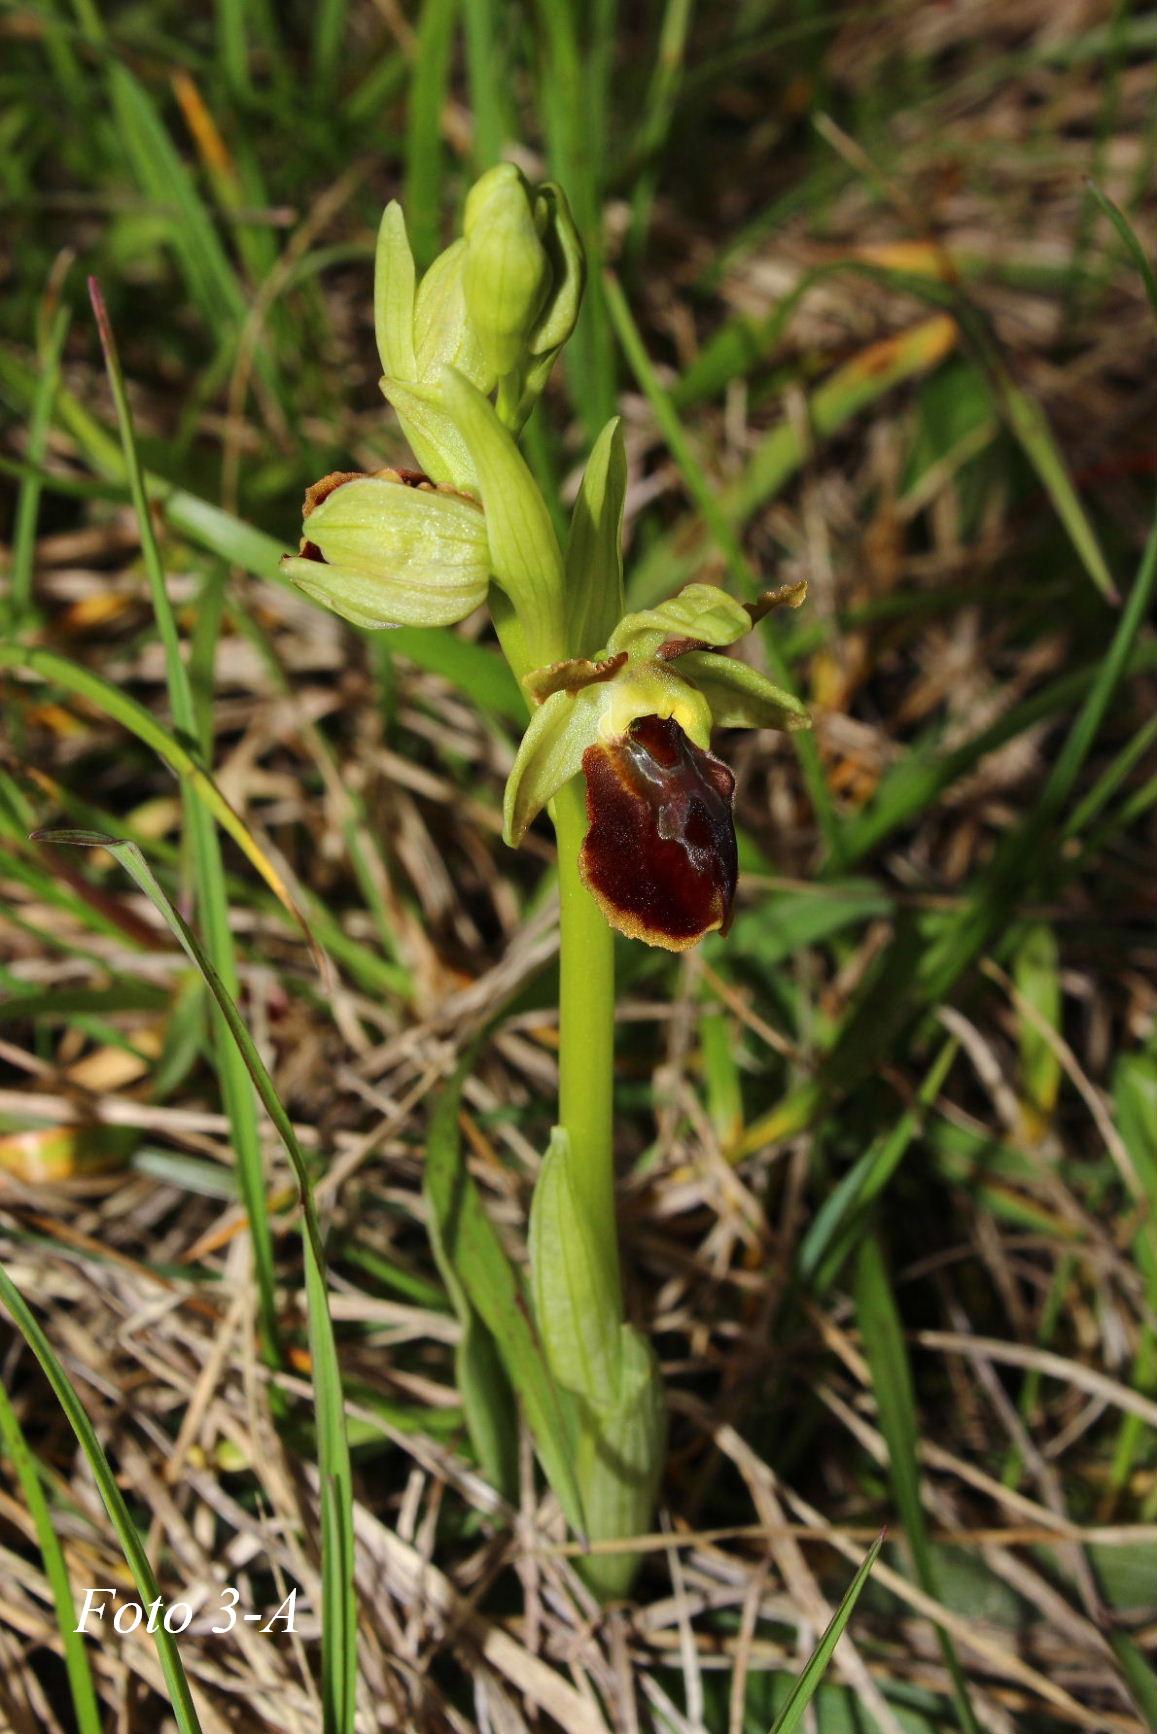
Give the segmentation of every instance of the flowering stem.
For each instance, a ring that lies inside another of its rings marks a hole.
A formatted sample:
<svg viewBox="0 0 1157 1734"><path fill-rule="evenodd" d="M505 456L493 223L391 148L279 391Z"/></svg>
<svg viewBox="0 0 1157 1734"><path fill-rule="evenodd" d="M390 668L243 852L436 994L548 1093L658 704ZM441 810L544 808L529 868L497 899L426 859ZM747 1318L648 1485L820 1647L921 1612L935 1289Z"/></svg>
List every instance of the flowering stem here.
<svg viewBox="0 0 1157 1734"><path fill-rule="evenodd" d="M557 838L560 897L560 1074L559 1123L571 1137L572 1178L592 1231L610 1261L618 1289L619 1273L614 1185L613 1134L614 964L613 933L579 876L579 854L588 824L583 781L576 776L556 796L552 807Z"/></svg>

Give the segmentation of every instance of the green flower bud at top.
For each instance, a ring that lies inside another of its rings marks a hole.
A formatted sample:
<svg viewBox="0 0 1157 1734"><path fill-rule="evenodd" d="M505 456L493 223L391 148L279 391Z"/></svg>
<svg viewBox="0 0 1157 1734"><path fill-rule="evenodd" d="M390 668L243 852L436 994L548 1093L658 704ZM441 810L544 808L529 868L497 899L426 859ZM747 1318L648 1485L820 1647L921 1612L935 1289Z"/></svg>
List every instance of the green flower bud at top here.
<svg viewBox="0 0 1157 1734"><path fill-rule="evenodd" d="M304 535L299 554L282 558L282 571L302 590L352 623L367 628L446 625L463 619L486 599L490 578L489 545L482 511L475 501L444 486L435 486L421 472L385 470L373 475L334 473L306 491Z"/></svg>
<svg viewBox="0 0 1157 1734"><path fill-rule="evenodd" d="M515 165L503 162L484 174L467 195L464 216L465 261L463 286L468 317L484 357L497 375L506 376L522 366L529 351L529 337L542 311L550 285L550 259L540 237L531 189Z"/></svg>

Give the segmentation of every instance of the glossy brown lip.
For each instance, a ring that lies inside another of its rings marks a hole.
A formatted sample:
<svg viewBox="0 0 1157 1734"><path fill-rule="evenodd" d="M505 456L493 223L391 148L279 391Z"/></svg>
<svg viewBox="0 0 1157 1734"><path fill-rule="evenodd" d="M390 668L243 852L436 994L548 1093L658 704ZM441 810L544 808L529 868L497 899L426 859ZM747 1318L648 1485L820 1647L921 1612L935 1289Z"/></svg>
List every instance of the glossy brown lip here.
<svg viewBox="0 0 1157 1734"><path fill-rule="evenodd" d="M612 926L625 934L671 950L685 950L711 930L726 929L731 916L738 869L732 810L734 779L726 765L693 744L674 720L648 716L634 720L627 734L612 743L589 746L583 757L589 827L579 859L582 877Z"/></svg>

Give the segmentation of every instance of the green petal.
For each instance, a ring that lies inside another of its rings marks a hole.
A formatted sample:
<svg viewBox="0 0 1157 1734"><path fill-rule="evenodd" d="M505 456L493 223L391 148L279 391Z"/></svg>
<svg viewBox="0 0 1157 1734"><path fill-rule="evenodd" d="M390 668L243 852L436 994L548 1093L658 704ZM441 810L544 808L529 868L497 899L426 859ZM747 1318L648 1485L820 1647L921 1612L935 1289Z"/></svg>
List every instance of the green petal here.
<svg viewBox="0 0 1157 1734"><path fill-rule="evenodd" d="M518 846L531 822L562 787L581 770L584 751L599 738L599 725L608 708L611 683L601 683L572 694L565 691L554 692L534 711L521 742L506 786L504 802L504 839L512 846Z"/></svg>
<svg viewBox="0 0 1157 1734"><path fill-rule="evenodd" d="M730 727L776 728L793 732L811 728L811 719L805 706L791 694L778 687L746 663L709 652L690 652L678 659L679 672L696 686L708 702L716 725Z"/></svg>
<svg viewBox="0 0 1157 1734"><path fill-rule="evenodd" d="M623 616L608 642L608 650L626 649L634 659L654 656L664 642L671 639L689 639L716 646L729 646L751 630L750 616L739 602L717 587L704 584L690 584L669 600L653 608Z"/></svg>
<svg viewBox="0 0 1157 1734"><path fill-rule="evenodd" d="M485 599L489 582L489 554L482 511L468 499L382 477L365 476L339 485L309 514L305 524L306 538L320 550L322 560L297 556L283 561L283 569L301 588L359 625L443 625L462 619Z"/></svg>
<svg viewBox="0 0 1157 1734"><path fill-rule="evenodd" d="M385 210L379 230L376 253L374 291L374 311L377 342L384 374L411 382L416 376L416 361L413 337L416 273L401 206L394 200Z"/></svg>
<svg viewBox="0 0 1157 1734"><path fill-rule="evenodd" d="M492 404L460 373L447 368L442 377L442 398L472 461L485 513L493 576L514 603L530 666L554 662L564 657L564 588L562 556L546 504L513 439L501 423ZM528 667L515 669L521 676Z"/></svg>
<svg viewBox="0 0 1157 1734"><path fill-rule="evenodd" d="M566 599L569 643L574 656L591 657L605 644L623 610L622 522L627 480L625 451L620 422L616 417L603 428L588 460L574 509L566 555Z"/></svg>

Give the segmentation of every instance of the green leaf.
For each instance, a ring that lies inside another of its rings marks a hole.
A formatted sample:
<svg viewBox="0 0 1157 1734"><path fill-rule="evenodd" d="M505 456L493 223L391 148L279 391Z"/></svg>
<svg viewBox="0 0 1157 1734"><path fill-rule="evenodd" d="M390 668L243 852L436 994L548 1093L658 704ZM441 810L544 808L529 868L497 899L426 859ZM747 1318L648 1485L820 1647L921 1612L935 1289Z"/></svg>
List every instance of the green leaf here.
<svg viewBox="0 0 1157 1734"><path fill-rule="evenodd" d="M1141 278L1155 318L1157 318L1157 281L1152 264L1136 232L1125 213L1099 186L1091 182L1089 188L1096 202L1108 217L1127 250L1131 259Z"/></svg>
<svg viewBox="0 0 1157 1734"><path fill-rule="evenodd" d="M613 1410L619 1398L621 1304L616 1273L594 1238L570 1178L570 1138L563 1129L555 1126L536 1186L530 1214L529 1252L536 1321L553 1375L569 1390L581 1396L598 1411ZM593 1516L588 1501L586 1514L589 1526Z"/></svg>
<svg viewBox="0 0 1157 1734"><path fill-rule="evenodd" d="M383 376L379 383L384 396L393 408L419 466L432 480L459 488L477 490L478 482L470 452L443 403L440 391L430 384L413 384L393 376Z"/></svg>
<svg viewBox="0 0 1157 1734"><path fill-rule="evenodd" d="M618 417L605 426L589 456L573 512L565 562L566 605L568 648L574 657L593 656L606 642L623 612L622 524L627 482L625 446Z"/></svg>
<svg viewBox="0 0 1157 1734"><path fill-rule="evenodd" d="M791 1694L770 1730L770 1734L795 1734L826 1672L837 1644L849 1621L885 1538L881 1536L871 1547L799 1677Z"/></svg>
<svg viewBox="0 0 1157 1734"><path fill-rule="evenodd" d="M438 392L445 367L455 367L483 392L493 390L497 373L487 364L468 317L464 283L466 244L459 239L438 256L422 278L415 305L414 332L418 382Z"/></svg>
<svg viewBox="0 0 1157 1734"><path fill-rule="evenodd" d="M666 1441L666 1406L658 1363L650 1344L636 1328L623 1323L618 1332L619 1393L611 1407L600 1409L579 1404L582 1418L576 1461L589 1541L618 1540L647 1533L653 1524L656 1492L662 1472ZM626 1550L588 1553L579 1559L578 1568L585 1581L604 1601L627 1595L642 1555Z"/></svg>
<svg viewBox="0 0 1157 1734"><path fill-rule="evenodd" d="M708 701L715 725L723 727L776 728L792 733L811 728L811 718L803 703L746 663L707 651L691 651L678 658L675 665L679 673L695 685Z"/></svg>
<svg viewBox="0 0 1157 1734"><path fill-rule="evenodd" d="M1069 475L1064 459L1041 407L1015 384L1002 365L994 362L994 372L1009 424L1025 455L1033 467L1089 576L1104 596L1115 602L1119 597L1094 529Z"/></svg>
<svg viewBox="0 0 1157 1734"><path fill-rule="evenodd" d="M1150 1728L1157 1728L1157 1675L1136 1643L1123 1631L1109 1629L1107 1636L1130 1695Z"/></svg>
<svg viewBox="0 0 1157 1734"><path fill-rule="evenodd" d="M466 1167L456 1129L457 1097L452 1095L452 1106L443 1106L453 1089L450 1085L439 1103L440 1119L428 1142L424 1186L442 1257L456 1276L466 1297L493 1337L531 1428L540 1462L572 1529L581 1534L584 1528L582 1503L574 1472L575 1420L571 1405L553 1380L532 1317L523 1283L511 1265Z"/></svg>

